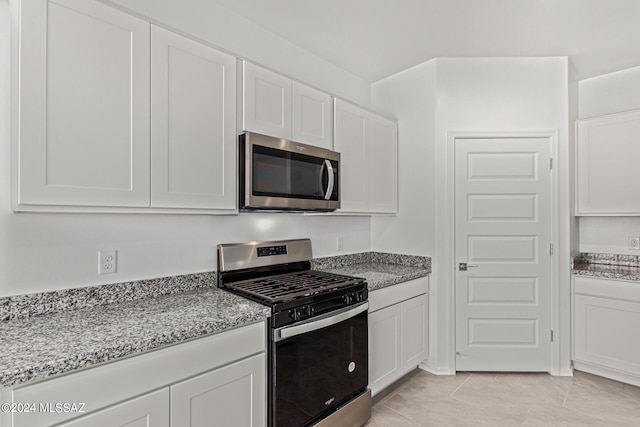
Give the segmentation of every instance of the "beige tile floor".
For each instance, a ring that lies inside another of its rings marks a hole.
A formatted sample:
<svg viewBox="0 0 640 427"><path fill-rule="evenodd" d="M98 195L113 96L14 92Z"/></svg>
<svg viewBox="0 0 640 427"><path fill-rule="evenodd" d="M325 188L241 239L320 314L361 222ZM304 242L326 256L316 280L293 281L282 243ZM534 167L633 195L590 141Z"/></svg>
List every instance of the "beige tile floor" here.
<svg viewBox="0 0 640 427"><path fill-rule="evenodd" d="M366 427L466 426L640 426L640 388L581 372L576 371L573 377L554 377L547 374L529 373L459 373L454 376L436 376L417 369L392 387L391 391L375 397L371 420Z"/></svg>

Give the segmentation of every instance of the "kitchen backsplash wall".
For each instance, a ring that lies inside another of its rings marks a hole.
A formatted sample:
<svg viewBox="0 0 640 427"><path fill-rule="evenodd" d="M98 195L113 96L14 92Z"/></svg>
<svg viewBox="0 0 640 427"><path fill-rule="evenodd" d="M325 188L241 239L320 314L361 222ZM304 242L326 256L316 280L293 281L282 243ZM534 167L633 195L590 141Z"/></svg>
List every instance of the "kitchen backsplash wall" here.
<svg viewBox="0 0 640 427"><path fill-rule="evenodd" d="M579 115L580 119L640 109L640 66L584 80L579 83ZM580 217L580 242L579 251L584 252L593 252L635 255L640 255L640 251L628 249L628 237L640 237L640 217Z"/></svg>
<svg viewBox="0 0 640 427"><path fill-rule="evenodd" d="M370 250L370 219L366 217L336 217L306 216L299 214L243 214L236 216L167 215L45 214L12 213L10 209L10 60L10 14L7 0L0 0L0 297L15 295L210 271L216 269L216 247L217 243L265 239L309 237L313 240L314 257ZM309 73L310 78L324 73L324 78L307 82L318 86L329 85L326 89L353 95L356 102L365 102L363 93L369 93L366 83L356 81L354 76L330 66L318 58L309 58L310 53L294 52L295 48L272 35L264 35L274 52L287 52L273 56L275 61L280 56L290 58L282 64L291 66L280 71L296 76L304 71L291 65L297 59L319 67L323 72ZM98 250L117 250L117 273L98 276ZM173 4L181 8L185 6L182 2L134 2L130 4L151 4L169 14L166 10ZM344 250L340 253L336 249L336 237L344 237ZM243 53L249 55L249 43L245 42ZM191 1L201 7L205 7L205 1ZM200 36L204 38L206 30L200 27ZM236 24L239 17L227 16ZM257 44L255 53L264 56Z"/></svg>

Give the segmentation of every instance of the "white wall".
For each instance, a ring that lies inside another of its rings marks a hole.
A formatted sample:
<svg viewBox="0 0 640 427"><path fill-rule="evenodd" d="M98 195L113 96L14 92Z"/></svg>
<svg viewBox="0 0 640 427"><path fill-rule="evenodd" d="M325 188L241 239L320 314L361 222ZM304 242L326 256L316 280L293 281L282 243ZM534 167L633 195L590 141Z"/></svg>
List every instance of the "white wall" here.
<svg viewBox="0 0 640 427"><path fill-rule="evenodd" d="M398 119L398 191L399 195L398 214L394 217L372 217L372 246L374 250L394 252L433 257L435 252L435 171L434 173L436 74L436 60L432 60L380 81L372 85L372 105L376 110Z"/></svg>
<svg viewBox="0 0 640 427"><path fill-rule="evenodd" d="M557 274L560 278L559 313L566 313L555 318L563 344L558 350L561 366L553 367L556 372L567 372L569 365L569 286L570 220L568 123L569 111L568 63L566 58L476 58L472 59L437 59L372 84L372 106L398 118L400 125L400 211L397 217L372 219L372 246L377 250L395 250L399 248L411 248L413 253L433 256L434 261L430 292L430 353L427 368L435 372L452 373L454 369L453 296L452 244L449 240L447 209L449 201L447 192L449 164L448 152L448 131L517 131L550 130L557 132L558 152L557 162L561 204L558 210L561 218L558 234L562 236Z"/></svg>
<svg viewBox="0 0 640 427"><path fill-rule="evenodd" d="M254 24L245 18L211 0L101 0L107 3L119 5L152 20L206 41L239 57L250 60L328 92L361 105L369 106L370 85L362 79L314 55L300 47Z"/></svg>
<svg viewBox="0 0 640 427"><path fill-rule="evenodd" d="M11 213L10 208L9 64L9 13L8 0L0 0L0 297L19 294L214 270L216 266L215 248L218 243L281 238L308 237L312 239L314 256L336 255L336 237L344 236L344 253L370 250L370 219L365 217L325 217L296 214L242 214L238 216L50 214ZM291 45L259 31L245 22L245 28L226 39L241 39L245 55L265 56L264 43L273 43L269 50L282 52L274 58L283 57L282 71L292 75L304 72L304 68L292 65L297 60L320 65L322 60L304 52L294 52ZM317 72L311 73L317 86L327 85L329 90L341 92L343 96L353 95L354 101L362 103L364 83L357 81L350 75L330 66L321 66ZM118 274L97 276L97 253L98 249L118 249ZM175 19L185 23L198 14L200 9L183 8L186 2L176 2ZM223 11L217 11L216 23L237 22L236 17L223 15ZM148 1L139 3L165 4L167 15L169 2ZM251 36L261 38L252 45ZM203 7L203 2L191 2Z"/></svg>
<svg viewBox="0 0 640 427"><path fill-rule="evenodd" d="M640 66L596 77L579 82L579 118L586 118L622 112L636 109L640 109ZM580 252L596 252L640 255L640 251L628 250L628 237L640 236L640 217L580 217Z"/></svg>
<svg viewBox="0 0 640 427"><path fill-rule="evenodd" d="M557 132L558 150L556 161L559 184L559 201L558 212L560 219L557 232L559 239L557 274L560 288L559 301L569 302L570 215L568 125L568 62L566 58L475 58L470 59L439 59L437 73L438 100L436 126L436 202L437 258L439 297L438 306L452 307L454 275L451 267L455 261L452 257L453 248L447 228L450 219L445 208L450 204L447 189L448 170L450 163L447 151L449 131L507 131L552 130ZM448 332L450 336L443 335L438 348L437 363L450 366L454 364L453 343L453 314L444 312L437 319L441 329ZM561 366L556 367L558 372L568 370L570 360L569 345L564 345L560 354ZM565 328L559 331L554 327L565 344L569 343L570 334L568 322L554 318L551 323L558 322ZM561 308L557 313L569 313L569 305Z"/></svg>

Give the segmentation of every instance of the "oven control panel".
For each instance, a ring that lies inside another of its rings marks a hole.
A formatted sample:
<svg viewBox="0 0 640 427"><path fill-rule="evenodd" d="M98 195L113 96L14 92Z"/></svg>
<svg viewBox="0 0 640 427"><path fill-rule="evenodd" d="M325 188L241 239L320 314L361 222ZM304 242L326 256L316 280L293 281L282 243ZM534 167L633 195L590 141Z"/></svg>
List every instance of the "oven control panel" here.
<svg viewBox="0 0 640 427"><path fill-rule="evenodd" d="M260 257L280 255L287 255L287 245L278 245L276 246L266 246L257 248L257 256Z"/></svg>

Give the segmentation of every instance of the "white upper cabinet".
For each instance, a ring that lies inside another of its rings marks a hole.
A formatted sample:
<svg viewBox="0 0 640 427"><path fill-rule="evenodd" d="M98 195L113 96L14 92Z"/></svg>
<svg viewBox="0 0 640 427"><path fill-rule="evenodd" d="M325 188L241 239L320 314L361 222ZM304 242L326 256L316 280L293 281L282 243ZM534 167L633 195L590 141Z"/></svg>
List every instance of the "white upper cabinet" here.
<svg viewBox="0 0 640 427"><path fill-rule="evenodd" d="M18 86L18 127L14 147L14 210L36 211L226 213L236 210L236 58L205 45L166 30L93 0L22 0L19 4L19 65L16 69Z"/></svg>
<svg viewBox="0 0 640 427"><path fill-rule="evenodd" d="M341 205L340 212L357 213L397 213L397 124L387 119L340 99L336 99L334 109L335 120L334 150L341 153L340 179Z"/></svg>
<svg viewBox="0 0 640 427"><path fill-rule="evenodd" d="M331 95L305 85L295 81L293 83L293 140L327 149L332 149Z"/></svg>
<svg viewBox="0 0 640 427"><path fill-rule="evenodd" d="M236 69L236 58L172 32L152 26L152 109L151 206L162 208L234 209L236 205L236 153L235 107Z"/></svg>
<svg viewBox="0 0 640 427"><path fill-rule="evenodd" d="M245 61L243 67L243 112L242 129L271 136L295 141L328 149L332 148L331 96L328 94L256 65Z"/></svg>
<svg viewBox="0 0 640 427"><path fill-rule="evenodd" d="M288 78L245 61L243 67L244 84L243 91L243 130L250 131L285 139L292 139L292 80Z"/></svg>
<svg viewBox="0 0 640 427"><path fill-rule="evenodd" d="M640 169L637 164L640 157L640 110L624 113L582 120L577 124L577 145L576 214L598 216L640 216Z"/></svg>
<svg viewBox="0 0 640 427"><path fill-rule="evenodd" d="M150 152L149 109L150 24L142 20L92 0L21 1L19 20L19 92L18 191L16 203L42 205L124 206L149 206L149 158Z"/></svg>
<svg viewBox="0 0 640 427"><path fill-rule="evenodd" d="M373 131L372 126L372 121L368 120L369 112L340 99L335 99L335 120L334 150L341 153L340 166L340 184L339 188L341 200L341 211L348 212L369 212L370 185L369 146L368 141L371 137Z"/></svg>

